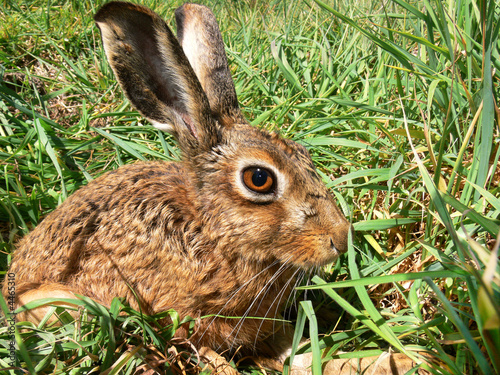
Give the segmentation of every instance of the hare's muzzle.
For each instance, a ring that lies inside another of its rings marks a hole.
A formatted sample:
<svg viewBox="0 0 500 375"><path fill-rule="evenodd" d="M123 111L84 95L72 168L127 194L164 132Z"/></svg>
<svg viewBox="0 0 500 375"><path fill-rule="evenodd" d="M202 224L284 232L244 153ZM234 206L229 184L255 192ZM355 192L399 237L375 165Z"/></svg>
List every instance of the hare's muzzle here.
<svg viewBox="0 0 500 375"><path fill-rule="evenodd" d="M341 254L346 253L348 249L348 236L354 234L354 230L351 224L346 221L346 222L339 225L334 229L333 233L330 238L330 244L333 252Z"/></svg>

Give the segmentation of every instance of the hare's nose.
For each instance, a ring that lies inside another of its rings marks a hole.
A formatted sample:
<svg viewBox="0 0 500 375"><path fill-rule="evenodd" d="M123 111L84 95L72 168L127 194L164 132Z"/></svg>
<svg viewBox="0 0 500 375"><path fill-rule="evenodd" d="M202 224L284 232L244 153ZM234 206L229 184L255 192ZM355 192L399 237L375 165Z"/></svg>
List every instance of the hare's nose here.
<svg viewBox="0 0 500 375"><path fill-rule="evenodd" d="M354 230L351 224L346 222L346 223L341 225L336 228L333 234L330 238L330 244L332 251L340 253L346 253L348 249L348 237L349 233L354 234Z"/></svg>

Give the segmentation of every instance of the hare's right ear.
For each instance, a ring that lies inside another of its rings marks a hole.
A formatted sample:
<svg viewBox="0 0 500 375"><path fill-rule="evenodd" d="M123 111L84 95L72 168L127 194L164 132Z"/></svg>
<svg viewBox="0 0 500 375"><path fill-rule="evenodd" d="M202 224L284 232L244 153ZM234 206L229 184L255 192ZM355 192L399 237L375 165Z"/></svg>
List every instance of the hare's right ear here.
<svg viewBox="0 0 500 375"><path fill-rule="evenodd" d="M176 38L163 20L148 8L130 3L112 2L103 6L94 17L101 32L107 58L122 88L133 105L158 128L173 133L177 138L181 149L190 156L212 148L217 142L217 122L212 115L209 102L190 64Z"/></svg>
<svg viewBox="0 0 500 375"><path fill-rule="evenodd" d="M240 110L234 84L231 75L223 41L216 18L209 8L198 4L186 3L175 11L177 27L177 35L185 54L189 61L208 98L212 112L224 127L237 123L247 123Z"/></svg>

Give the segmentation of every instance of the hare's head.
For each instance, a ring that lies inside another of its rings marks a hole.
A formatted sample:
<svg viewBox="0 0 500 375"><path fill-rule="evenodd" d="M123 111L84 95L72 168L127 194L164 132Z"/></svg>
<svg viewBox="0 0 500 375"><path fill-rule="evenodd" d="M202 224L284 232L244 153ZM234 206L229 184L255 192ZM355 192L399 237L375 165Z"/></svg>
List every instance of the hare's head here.
<svg viewBox="0 0 500 375"><path fill-rule="evenodd" d="M107 56L117 78L133 105L158 128L174 134L182 151L185 167L197 191L196 205L206 233L228 257L243 258L252 261L278 261L306 268L327 263L346 250L350 225L337 207L316 171L307 150L299 144L250 126L241 113L228 66L223 43L215 17L207 7L187 3L176 11L179 42L174 36L164 21L149 9L133 4L113 2L104 6L94 17L101 31Z"/></svg>

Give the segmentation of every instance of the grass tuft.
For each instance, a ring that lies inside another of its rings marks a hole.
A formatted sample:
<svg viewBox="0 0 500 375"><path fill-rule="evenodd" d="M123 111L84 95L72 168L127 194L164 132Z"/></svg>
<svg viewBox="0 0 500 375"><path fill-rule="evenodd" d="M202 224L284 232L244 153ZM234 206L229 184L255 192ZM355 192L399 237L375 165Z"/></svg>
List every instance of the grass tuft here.
<svg viewBox="0 0 500 375"><path fill-rule="evenodd" d="M202 1L214 10L221 27L240 102L253 125L277 131L307 147L323 179L356 229L348 254L313 278L313 285L301 287L305 297L297 309L298 333L310 336L315 371L329 359L377 355L392 350L404 353L434 374L500 374L500 270L498 262L500 223L500 120L499 101L500 69L500 8L495 0L442 2L426 0L358 1L206 1ZM5 275L15 243L78 188L101 174L138 159L178 160L179 152L171 137L155 130L133 110L119 89L104 56L92 16L104 1L55 1L24 0L0 2L0 180L0 275ZM180 325L189 326L189 318L166 312L175 324L160 330L158 322L163 316L145 317L116 299L108 309L84 298L79 303L75 319L56 306L48 314L58 314L59 327L52 324L49 316L38 326L24 322L16 323L17 369L9 367L9 309L3 297L0 302L4 316L0 330L0 370L5 374L28 373L122 373L200 371L189 344L173 337ZM147 0L141 2L161 14L171 25L176 4ZM239 367L242 372L259 372L253 368ZM299 339L294 341L294 354L298 349Z"/></svg>

